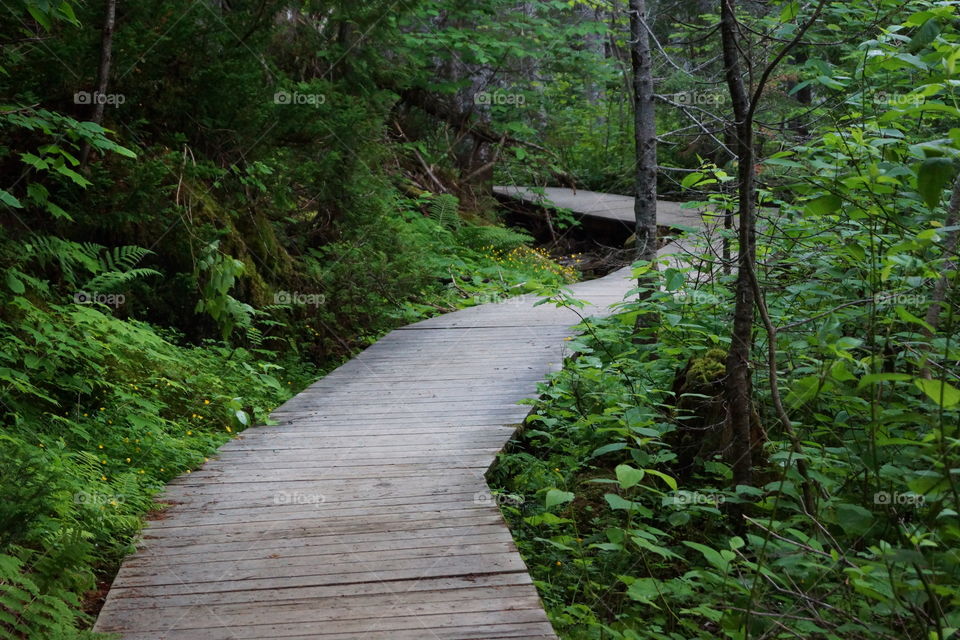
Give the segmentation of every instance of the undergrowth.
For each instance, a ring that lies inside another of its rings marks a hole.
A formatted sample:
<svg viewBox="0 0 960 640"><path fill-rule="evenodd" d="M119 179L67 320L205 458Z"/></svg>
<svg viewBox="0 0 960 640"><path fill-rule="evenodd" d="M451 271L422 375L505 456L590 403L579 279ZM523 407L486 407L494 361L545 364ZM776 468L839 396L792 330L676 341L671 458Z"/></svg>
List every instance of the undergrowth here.
<svg viewBox="0 0 960 640"><path fill-rule="evenodd" d="M817 249L767 265L779 285L766 290L774 325L785 326L778 353L786 404L802 447L797 453L771 406L767 371L758 363L753 383L760 431L752 485L731 486L730 436L723 420L723 381L730 312L717 302L730 298L729 275L697 287L684 281L684 271L668 267L641 289L648 299L626 303L610 318L585 320L564 368L542 387L530 418L490 473L491 485L511 498L501 504L559 635L569 639L804 638L948 638L960 627L957 495L951 469L957 469L958 392L923 377L922 365L946 372L956 358L949 325L931 338L918 331L922 309L933 289L919 277L940 260L922 243L895 242L900 229L883 238L890 260L865 261L844 239L872 221L845 221L840 234L833 216L818 217L783 204L780 229L792 237L808 237ZM841 297L827 286L840 272L852 290ZM875 293L873 271L885 264L884 291ZM802 486L812 482L814 511L807 511ZM766 345L760 335L755 362L764 362ZM797 459L805 460L809 481L798 470ZM636 329L637 316L655 321ZM852 295L860 304L841 304ZM925 263L906 258L924 254Z"/></svg>

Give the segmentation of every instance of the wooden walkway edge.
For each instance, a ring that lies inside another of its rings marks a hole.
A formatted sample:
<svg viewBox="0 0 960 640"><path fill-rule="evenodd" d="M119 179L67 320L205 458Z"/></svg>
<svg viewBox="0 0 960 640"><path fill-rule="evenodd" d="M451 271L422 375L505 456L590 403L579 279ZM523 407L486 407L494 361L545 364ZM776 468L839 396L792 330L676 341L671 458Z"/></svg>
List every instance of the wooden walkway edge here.
<svg viewBox="0 0 960 640"><path fill-rule="evenodd" d="M94 628L129 640L321 639L425 640L556 638L529 575L486 484L483 474L530 409L516 402L536 395L537 384L563 363L565 339L579 319L574 312L549 305L533 306L537 298L524 296L437 317L395 330L273 412L280 425L250 428L221 448L218 456L201 469L172 481L161 498L174 504L146 527L136 553L123 562ZM586 313L603 314L632 287L627 269L572 287L575 295L596 305Z"/></svg>

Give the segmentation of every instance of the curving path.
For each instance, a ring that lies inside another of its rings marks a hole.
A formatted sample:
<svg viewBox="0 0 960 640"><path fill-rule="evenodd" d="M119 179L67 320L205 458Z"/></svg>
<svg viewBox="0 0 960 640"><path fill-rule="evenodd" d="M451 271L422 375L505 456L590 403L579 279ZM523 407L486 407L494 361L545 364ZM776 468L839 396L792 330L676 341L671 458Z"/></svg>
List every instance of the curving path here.
<svg viewBox="0 0 960 640"><path fill-rule="evenodd" d="M529 409L516 402L536 395L537 384L562 364L564 341L580 318L572 311L534 303L536 298L525 296L436 317L394 331L277 409L273 415L280 425L250 428L221 448L217 459L171 483L162 498L173 504L146 527L136 552L123 563L94 628L132 640L320 639L437 640L555 638L532 581L485 483L484 474ZM587 313L602 314L631 288L628 269L572 287L575 295L593 303Z"/></svg>

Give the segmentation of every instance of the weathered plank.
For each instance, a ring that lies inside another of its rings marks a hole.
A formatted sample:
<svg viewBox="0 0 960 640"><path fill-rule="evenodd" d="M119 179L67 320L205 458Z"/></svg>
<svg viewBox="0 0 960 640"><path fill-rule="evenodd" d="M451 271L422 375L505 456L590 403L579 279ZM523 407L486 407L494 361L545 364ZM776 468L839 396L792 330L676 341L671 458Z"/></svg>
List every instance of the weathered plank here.
<svg viewBox="0 0 960 640"><path fill-rule="evenodd" d="M451 592L453 599L458 599L458 593L466 590L492 588L491 594L500 586L531 585L531 578L524 572L509 572L467 576L427 577L411 582L376 581L369 583L350 583L301 587L282 587L268 591L250 590L237 590L224 592L153 596L148 597L134 589L119 592L114 600L114 609L120 611L133 609L140 610L253 603L280 604L291 601L335 598L342 599L383 596L395 597L399 594L431 592Z"/></svg>

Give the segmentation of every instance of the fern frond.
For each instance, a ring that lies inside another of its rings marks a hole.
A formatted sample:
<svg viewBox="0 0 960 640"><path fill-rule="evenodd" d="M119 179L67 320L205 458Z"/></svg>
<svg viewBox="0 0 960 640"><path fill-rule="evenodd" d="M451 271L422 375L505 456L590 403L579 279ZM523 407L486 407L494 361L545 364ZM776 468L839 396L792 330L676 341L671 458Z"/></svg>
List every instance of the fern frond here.
<svg viewBox="0 0 960 640"><path fill-rule="evenodd" d="M129 245L108 249L98 244L90 242L79 243L51 236L32 235L25 244L26 254L43 266L56 263L65 282L75 288L103 292L108 292L135 279L159 274L157 270L134 267L146 256L153 253L149 250L141 247ZM90 275L94 277L81 285L81 277Z"/></svg>
<svg viewBox="0 0 960 640"><path fill-rule="evenodd" d="M491 248L502 252L506 252L531 243L534 239L525 233L499 226L480 226L471 225L462 227L457 234L459 241L472 249L479 250L486 248Z"/></svg>
<svg viewBox="0 0 960 640"><path fill-rule="evenodd" d="M146 256L154 253L147 249L141 247L130 245L124 246L115 247L111 250L107 250L103 255L99 256L99 260L101 271L107 272L112 271L129 271Z"/></svg>
<svg viewBox="0 0 960 640"><path fill-rule="evenodd" d="M90 280L84 285L84 289L89 291L104 292L110 292L136 279L151 276L156 276L161 275L159 271L148 268L138 268L125 271L110 271L99 274Z"/></svg>
<svg viewBox="0 0 960 640"><path fill-rule="evenodd" d="M459 229L462 225L462 220L459 214L459 198L450 194L440 194L433 196L428 206L428 213L431 218L448 230L455 231Z"/></svg>
<svg viewBox="0 0 960 640"><path fill-rule="evenodd" d="M53 236L47 236L33 235L27 239L24 245L26 255L35 260L42 266L53 264L57 265L66 283L74 287L78 286L78 277L80 273L96 273L99 269L99 261L97 257L103 247L92 243L81 244Z"/></svg>

